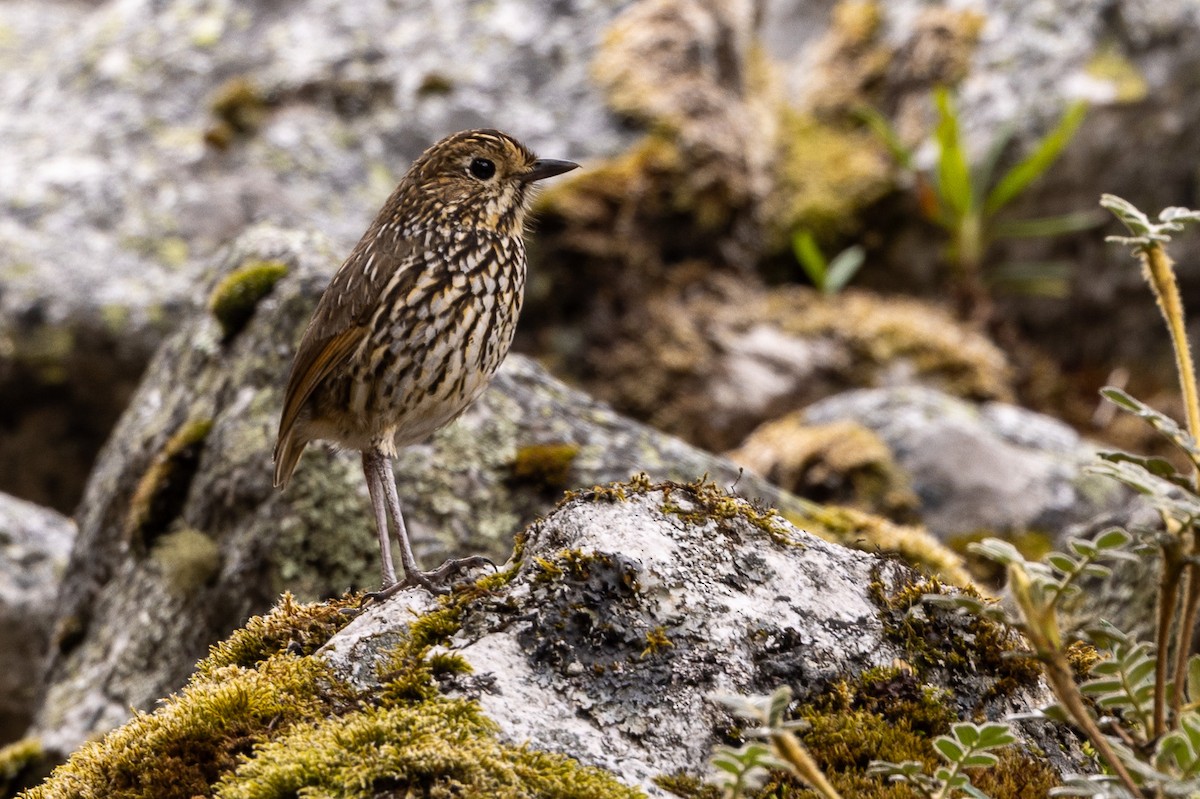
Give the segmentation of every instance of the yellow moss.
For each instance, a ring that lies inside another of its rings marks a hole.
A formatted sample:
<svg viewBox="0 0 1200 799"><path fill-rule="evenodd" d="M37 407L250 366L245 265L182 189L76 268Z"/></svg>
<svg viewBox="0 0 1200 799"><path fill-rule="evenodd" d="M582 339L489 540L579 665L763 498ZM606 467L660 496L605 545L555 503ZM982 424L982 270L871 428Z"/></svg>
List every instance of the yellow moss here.
<svg viewBox="0 0 1200 799"><path fill-rule="evenodd" d="M1148 93L1148 85L1145 78L1138 69L1121 50L1117 42L1108 42L1100 47L1086 66L1085 71L1090 76L1110 83L1115 93L1115 100L1120 103L1135 103L1145 99Z"/></svg>
<svg viewBox="0 0 1200 799"><path fill-rule="evenodd" d="M23 738L0 748L0 796L10 796L14 787L20 784L25 776L38 767L44 757L44 753L40 740L35 738Z"/></svg>
<svg viewBox="0 0 1200 799"><path fill-rule="evenodd" d="M427 97L437 95L445 95L451 93L454 88L454 83L452 79L440 73L431 72L425 75L417 89L417 95L420 97Z"/></svg>
<svg viewBox="0 0 1200 799"><path fill-rule="evenodd" d="M702 525L715 521L719 530L726 520L740 519L754 526L776 543L786 546L800 546L799 542L792 537L784 524L784 518L774 508L757 506L709 481L704 477L691 483L683 484L668 481L650 486L647 490L659 490L663 492L662 512L676 516L690 524Z"/></svg>
<svg viewBox="0 0 1200 799"><path fill-rule="evenodd" d="M875 136L868 131L838 127L785 107L780 113L779 154L776 164L776 186L767 201L766 212L777 249L789 243L792 233L799 229L809 229L821 240L850 232L856 220L858 211L883 196L893 185L890 159Z"/></svg>
<svg viewBox="0 0 1200 799"><path fill-rule="evenodd" d="M1024 530L1000 532L983 530L951 536L945 540L946 546L964 557L967 568L979 583L990 586L1001 586L1005 578L1005 567L993 561L976 556L969 552L970 545L988 538L998 538L1013 544L1027 560L1035 561L1039 560L1054 548L1054 537L1051 533L1035 530Z"/></svg>
<svg viewBox="0 0 1200 799"><path fill-rule="evenodd" d="M137 712L126 724L97 741L88 742L42 784L24 795L25 799L72 799L79 796L132 797L183 799L211 795L211 786L257 744L284 733L294 724L314 722L350 700L350 693L333 679L326 665L312 658L277 654L250 670L228 665L194 677L180 694L168 698L154 713Z"/></svg>
<svg viewBox="0 0 1200 799"><path fill-rule="evenodd" d="M276 655L288 652L301 655L313 654L354 617L346 612L359 604L362 596L355 594L321 603L298 603L292 595L285 592L268 614L253 617L227 639L212 646L207 657L197 665L197 676L209 678L217 671L230 666L249 668Z"/></svg>
<svg viewBox="0 0 1200 799"><path fill-rule="evenodd" d="M247 262L224 277L214 288L209 297L208 308L221 326L224 340L228 341L241 331L253 315L259 301L271 291L278 280L287 274L288 266L280 260L253 260Z"/></svg>
<svg viewBox="0 0 1200 799"><path fill-rule="evenodd" d="M645 632L646 646L641 655L642 658L646 658L674 645L670 640L666 632L666 628L662 626L657 626Z"/></svg>
<svg viewBox="0 0 1200 799"><path fill-rule="evenodd" d="M909 362L923 383L936 385L948 393L971 399L1011 399L1013 395L1011 369L1003 352L984 336L965 328L941 309L922 301L893 297L882 297L868 292L849 290L832 297L801 287L775 289L768 296L760 318L778 325L785 331L800 336L836 336L852 348L858 368L873 373L881 366L903 360Z"/></svg>
<svg viewBox="0 0 1200 799"><path fill-rule="evenodd" d="M217 542L201 531L185 527L155 540L150 558L159 566L165 586L170 593L181 598L188 596L211 580L219 572L222 560Z"/></svg>
<svg viewBox="0 0 1200 799"><path fill-rule="evenodd" d="M181 425L161 449L139 481L130 501L125 520L124 530L126 541L144 550L162 533L182 509L206 439L212 427L212 421L208 419L195 419Z"/></svg>
<svg viewBox="0 0 1200 799"><path fill-rule="evenodd" d="M345 719L334 719L297 729L257 749L254 757L215 787L217 799L287 799L298 796L346 797L397 796L483 796L506 799L522 797L611 799L642 796L640 791L620 785L613 777L595 768L587 768L566 757L499 743L494 723L484 717L475 703L462 700L436 699L416 707L368 708Z"/></svg>
<svg viewBox="0 0 1200 799"><path fill-rule="evenodd" d="M217 126L223 126L233 135L249 135L257 131L264 120L268 104L265 96L259 87L251 80L244 76L238 76L228 80L217 88L210 102L210 112L215 117Z"/></svg>
<svg viewBox="0 0 1200 799"><path fill-rule="evenodd" d="M878 607L886 636L904 650L906 659L920 676L933 669L957 672L976 679L989 678L993 681L984 694L983 701L1008 696L1018 689L1036 685L1040 678L1041 669L1022 639L1016 632L996 622L968 613L958 613L951 610L927 607L924 614L909 613L927 594L947 594L953 591L937 578L923 578L889 591L877 575L869 586L869 594ZM981 596L973 587L963 586L958 591L977 598Z"/></svg>
<svg viewBox="0 0 1200 799"><path fill-rule="evenodd" d="M517 480L531 483L548 488L562 488L569 484L570 471L580 448L577 444L559 443L553 444L527 445L517 450L511 468L512 476Z"/></svg>
<svg viewBox="0 0 1200 799"><path fill-rule="evenodd" d="M894 553L911 565L918 567L960 586L972 585L971 577L964 566L962 558L947 548L921 527L895 524L883 518L852 508L830 505L822 506L813 504L807 512L793 512L783 514L792 524L828 541L864 551Z"/></svg>
<svg viewBox="0 0 1200 799"><path fill-rule="evenodd" d="M797 412L768 422L753 432L740 447L726 455L733 461L757 472L785 490L823 502L834 500L870 512L894 518L914 516L919 504L904 472L896 466L890 449L873 431L853 421L839 421L822 425L805 425L802 413Z"/></svg>

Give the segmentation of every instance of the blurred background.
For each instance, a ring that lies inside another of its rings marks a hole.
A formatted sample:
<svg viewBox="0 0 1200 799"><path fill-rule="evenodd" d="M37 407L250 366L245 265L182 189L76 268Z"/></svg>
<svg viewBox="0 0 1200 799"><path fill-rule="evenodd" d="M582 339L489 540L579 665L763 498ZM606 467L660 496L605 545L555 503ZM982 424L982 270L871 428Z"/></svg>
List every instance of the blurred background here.
<svg viewBox="0 0 1200 799"><path fill-rule="evenodd" d="M540 194L517 350L619 412L745 466L803 498L854 505L896 523L921 523L945 540L986 530L1022 535L1090 517L1102 503L1082 488L1063 501L1063 474L1077 474L1080 436L1142 451L1157 446L1140 421L1102 408L1096 389L1112 383L1178 416L1172 353L1153 300L1128 249L1103 241L1120 229L1097 205L1101 193L1119 194L1148 211L1196 203L1200 134L1200 5L1192 0L979 0L971 2L774 0L442 0L434 6L415 0L93 0L0 0L0 493L67 516L76 514L89 473L161 341L212 302L223 247L261 222L323 234L335 253L347 254L409 163L429 144L456 129L501 127L544 155L583 163ZM979 405L996 446L961 428L905 439L909 420L949 418ZM1200 308L1197 239L1184 236L1172 245L1186 304ZM72 532L50 521L37 536L61 575ZM30 718L28 691L4 729L15 735ZM54 615L48 610L28 655L38 659ZM979 509L941 500L986 495L994 507ZM846 391L907 388L929 393L850 396ZM42 578L18 559L5 565L31 584ZM1023 445L1051 455L1029 468ZM1038 508L1005 517L1015 502L1037 500ZM76 640L59 619L56 645ZM992 496L993 482L1022 477Z"/></svg>

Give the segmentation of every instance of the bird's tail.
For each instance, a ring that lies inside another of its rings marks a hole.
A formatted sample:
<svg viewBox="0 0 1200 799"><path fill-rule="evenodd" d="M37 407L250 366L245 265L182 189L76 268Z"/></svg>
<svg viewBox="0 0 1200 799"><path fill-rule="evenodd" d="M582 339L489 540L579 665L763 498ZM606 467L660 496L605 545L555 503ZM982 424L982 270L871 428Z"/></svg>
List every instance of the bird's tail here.
<svg viewBox="0 0 1200 799"><path fill-rule="evenodd" d="M289 481L306 446L307 441L296 437L290 430L286 435L281 435L277 441L274 453L274 485L279 488L285 488Z"/></svg>

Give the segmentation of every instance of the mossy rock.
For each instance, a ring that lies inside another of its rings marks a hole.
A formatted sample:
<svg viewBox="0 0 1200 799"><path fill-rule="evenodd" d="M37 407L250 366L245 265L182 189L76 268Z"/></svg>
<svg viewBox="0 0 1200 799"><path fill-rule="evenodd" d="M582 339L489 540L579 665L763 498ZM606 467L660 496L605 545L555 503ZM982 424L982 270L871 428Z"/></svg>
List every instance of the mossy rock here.
<svg viewBox="0 0 1200 799"><path fill-rule="evenodd" d="M243 329L254 313L260 300L273 289L276 283L288 273L288 264L277 260L255 260L246 263L223 277L213 289L209 298L209 310L220 324L224 340L229 341Z"/></svg>
<svg viewBox="0 0 1200 799"><path fill-rule="evenodd" d="M343 612L360 598L348 597L333 603L300 605L287 594L268 616L256 617L199 663L190 684L151 713L141 713L103 738L87 744L39 786L22 795L27 799L47 799L85 795L166 799L211 796L227 799L286 799L303 792L348 799L370 799L384 795L451 795L625 799L641 795L599 770L584 767L567 757L500 742L496 728L473 701L440 697L434 681L436 670L395 670L373 696L357 691L310 654L353 617ZM417 643L411 637L399 648L412 663L437 659L428 651L435 637L425 633ZM413 679L424 679L424 691L411 691ZM410 685L409 691L396 691L397 679Z"/></svg>

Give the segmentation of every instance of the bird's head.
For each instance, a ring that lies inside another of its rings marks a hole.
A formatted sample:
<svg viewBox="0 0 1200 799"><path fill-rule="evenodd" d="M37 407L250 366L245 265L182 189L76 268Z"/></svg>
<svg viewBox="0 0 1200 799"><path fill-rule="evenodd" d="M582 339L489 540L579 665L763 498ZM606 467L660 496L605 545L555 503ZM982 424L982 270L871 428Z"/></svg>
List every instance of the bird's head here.
<svg viewBox="0 0 1200 799"><path fill-rule="evenodd" d="M409 196L408 206L419 209L418 214L427 218L410 220L418 224L449 223L457 227L482 228L504 235L521 235L533 194L532 186L536 181L577 168L578 164L568 161L538 158L525 146L509 135L493 129L477 129L452 134L433 145L417 159L401 181L400 192Z"/></svg>

